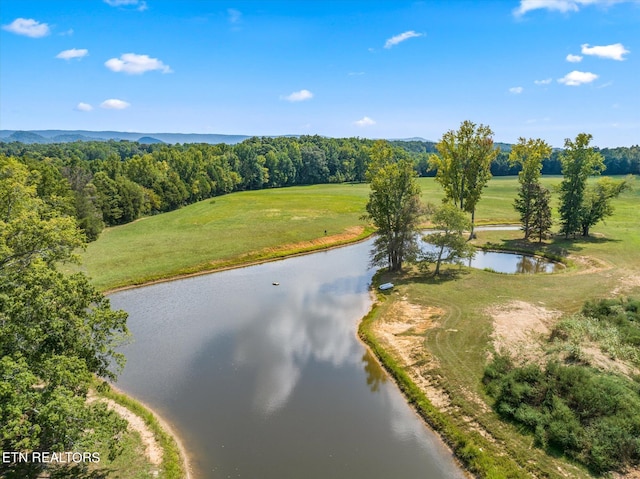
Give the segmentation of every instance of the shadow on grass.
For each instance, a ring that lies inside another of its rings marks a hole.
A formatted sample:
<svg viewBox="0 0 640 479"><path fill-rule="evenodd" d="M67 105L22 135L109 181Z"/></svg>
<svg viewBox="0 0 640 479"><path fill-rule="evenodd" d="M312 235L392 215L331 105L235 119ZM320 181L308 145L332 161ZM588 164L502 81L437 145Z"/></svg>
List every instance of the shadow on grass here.
<svg viewBox="0 0 640 479"><path fill-rule="evenodd" d="M401 273L392 273L386 272L380 275L380 283L391 282L396 286L419 283L422 284L437 285L457 280L471 273L468 268L448 265L442 265L440 274L436 276L433 271L422 271L414 270ZM386 291L380 291L380 293L390 295L394 290L388 290Z"/></svg>
<svg viewBox="0 0 640 479"><path fill-rule="evenodd" d="M555 236L551 239L540 243L536 241L529 241L521 238L517 239L501 239L501 243L485 243L483 247L503 249L511 251L533 254L544 255L552 257L564 258L571 253L576 253L581 251L588 245L592 245L612 243L619 243L621 240L611 238L590 236L586 237L579 236L567 239L562 236Z"/></svg>

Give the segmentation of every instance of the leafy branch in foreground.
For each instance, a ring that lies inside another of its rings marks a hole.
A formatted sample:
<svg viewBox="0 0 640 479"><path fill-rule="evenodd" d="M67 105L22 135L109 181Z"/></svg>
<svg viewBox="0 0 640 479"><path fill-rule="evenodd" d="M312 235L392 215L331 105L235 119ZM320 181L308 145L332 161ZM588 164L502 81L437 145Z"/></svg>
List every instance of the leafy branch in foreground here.
<svg viewBox="0 0 640 479"><path fill-rule="evenodd" d="M115 453L117 444L115 438L127 425L102 405L87 403L86 396L94 375L110 379L116 379L114 368L124 364L124 357L114 350L127 333L125 312L111 310L108 299L92 287L87 278L81 274L66 276L55 268L55 264L72 258L72 251L82 243L75 221L41 201L32 182L34 175L25 166L10 158L0 157L0 294L0 452L84 452L98 441L108 443ZM25 478L37 476L50 467L48 463L27 463L18 461L10 453L11 461L0 464L0 475Z"/></svg>

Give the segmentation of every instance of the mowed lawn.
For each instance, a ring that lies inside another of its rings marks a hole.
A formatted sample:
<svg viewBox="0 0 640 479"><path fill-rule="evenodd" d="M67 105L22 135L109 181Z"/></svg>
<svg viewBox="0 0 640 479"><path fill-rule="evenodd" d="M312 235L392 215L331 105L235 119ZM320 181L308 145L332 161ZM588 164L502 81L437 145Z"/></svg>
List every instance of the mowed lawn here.
<svg viewBox="0 0 640 479"><path fill-rule="evenodd" d="M314 240L322 240L325 236L336 241L353 236L367 224L359 219L363 215L368 193L367 185L324 185L240 192L205 200L168 213L142 218L132 223L106 229L97 241L91 243L82 255L81 269L89 275L97 287L103 290L189 273L276 257L322 245L308 244Z"/></svg>
<svg viewBox="0 0 640 479"><path fill-rule="evenodd" d="M319 185L240 192L205 200L169 213L142 218L133 223L105 229L97 241L91 243L82 255L81 270L87 273L99 289L106 290L186 274L285 256L293 253L321 248L333 242L341 242L368 234L372 231L367 222L362 220L369 193L369 184L341 184L337 185ZM516 177L499 177L490 181L477 208L476 222L480 224L518 223L518 216L512 206L518 186ZM438 205L443 197L442 189L432 178L419 178L423 201ZM550 177L543 180L548 187L559 184L561 177Z"/></svg>

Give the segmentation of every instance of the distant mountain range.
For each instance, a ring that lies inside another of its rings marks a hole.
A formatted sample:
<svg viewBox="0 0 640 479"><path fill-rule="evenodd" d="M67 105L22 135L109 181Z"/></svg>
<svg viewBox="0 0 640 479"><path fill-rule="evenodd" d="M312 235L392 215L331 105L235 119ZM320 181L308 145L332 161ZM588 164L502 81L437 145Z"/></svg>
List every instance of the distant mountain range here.
<svg viewBox="0 0 640 479"><path fill-rule="evenodd" d="M200 134L168 133L149 133L105 131L71 130L0 130L0 142L42 143L60 143L80 141L106 141L113 140L118 141L122 140L133 141L145 144L165 143L169 144L182 143L203 143L216 144L220 143L233 144L239 143L252 136L246 135ZM419 137L396 139L390 141L419 142L434 143ZM297 137L301 135L278 135L288 137Z"/></svg>
<svg viewBox="0 0 640 479"><path fill-rule="evenodd" d="M198 134L168 133L144 133L111 131L63 130L31 130L27 131L11 130L0 130L0 141L4 142L41 143L58 143L80 141L90 141L127 140L146 144L163 143L173 144L178 143L205 143L216 144L220 143L235 144L251 137L246 135Z"/></svg>

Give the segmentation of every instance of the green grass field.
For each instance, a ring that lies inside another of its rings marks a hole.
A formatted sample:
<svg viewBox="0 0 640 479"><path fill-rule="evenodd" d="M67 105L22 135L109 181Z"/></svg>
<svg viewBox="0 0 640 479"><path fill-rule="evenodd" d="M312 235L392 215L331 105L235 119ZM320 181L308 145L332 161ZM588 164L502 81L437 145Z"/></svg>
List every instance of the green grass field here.
<svg viewBox="0 0 640 479"><path fill-rule="evenodd" d="M235 193L203 201L169 213L143 218L133 223L105 230L97 241L90 244L82 257L82 268L93 280L95 285L103 290L184 274L259 261L326 246L331 241L339 242L369 234L371 230L362 231L365 224L361 219L368 192L366 185L320 185Z"/></svg>
<svg viewBox="0 0 640 479"><path fill-rule="evenodd" d="M281 257L292 254L321 248L362 237L373 232L365 222L361 220L369 192L368 184L343 184L339 185L320 185L242 192L206 200L169 213L143 218L133 223L106 229L97 241L91 243L82 255L82 270L88 274L99 289L106 290L186 274L217 269ZM485 190L476 212L476 224L518 223L518 216L512 205L517 185L515 177L492 179ZM439 205L443 195L440 186L431 178L421 178L422 200ZM559 184L560 177L548 177L543 181L549 188Z"/></svg>
<svg viewBox="0 0 640 479"><path fill-rule="evenodd" d="M106 290L186 274L217 269L281 257L291 254L308 251L366 236L373 231L361 220L369 192L368 184L342 184L338 185L320 185L242 192L206 200L169 213L143 218L133 223L106 229L97 241L91 243L81 256L82 262L81 270L87 273L99 289ZM517 182L514 178L499 178L491 181L486 189L476 214L477 224L514 223L518 221L517 213L511 207ZM439 204L442 198L441 189L432 178L421 178L420 183L423 201ZM559 184L559 177L546 180L550 184Z"/></svg>

